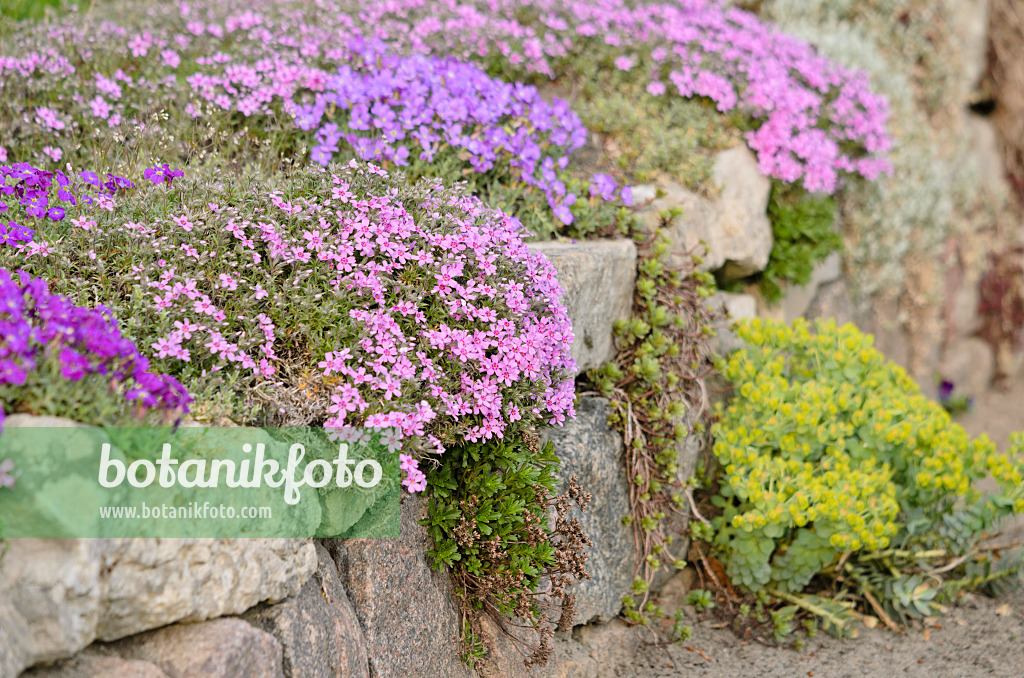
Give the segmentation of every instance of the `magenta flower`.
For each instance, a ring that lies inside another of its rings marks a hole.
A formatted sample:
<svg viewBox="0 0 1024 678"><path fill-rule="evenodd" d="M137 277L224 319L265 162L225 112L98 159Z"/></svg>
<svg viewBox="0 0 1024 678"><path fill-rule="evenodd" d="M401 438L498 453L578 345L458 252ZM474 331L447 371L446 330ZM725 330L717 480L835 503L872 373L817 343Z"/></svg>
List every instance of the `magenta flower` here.
<svg viewBox="0 0 1024 678"><path fill-rule="evenodd" d="M159 184L165 182L170 185L175 178L184 176L184 171L170 168L169 164L165 163L162 165L156 165L146 168L144 172L144 178L150 181L154 184Z"/></svg>

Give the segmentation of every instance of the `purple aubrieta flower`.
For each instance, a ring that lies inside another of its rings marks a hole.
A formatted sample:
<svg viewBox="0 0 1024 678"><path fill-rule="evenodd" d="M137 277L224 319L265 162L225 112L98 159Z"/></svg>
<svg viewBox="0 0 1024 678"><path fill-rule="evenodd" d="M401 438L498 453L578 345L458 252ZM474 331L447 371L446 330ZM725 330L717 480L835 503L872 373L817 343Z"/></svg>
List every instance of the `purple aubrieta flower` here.
<svg viewBox="0 0 1024 678"><path fill-rule="evenodd" d="M7 269L0 269L0 385L22 385L36 369L41 359L55 359L59 363L61 376L70 381L78 381L89 375L102 375L117 386L126 400L138 400L142 406L187 412L187 404L192 401L183 387L174 377L149 372L149 362L131 341L121 336L119 327L106 308L75 307L67 298L49 293L44 281L21 272L13 276Z"/></svg>
<svg viewBox="0 0 1024 678"><path fill-rule="evenodd" d="M112 191L119 189L126 189L135 187L135 184L126 178L108 173L107 175L108 179L107 186L110 186Z"/></svg>
<svg viewBox="0 0 1024 678"><path fill-rule="evenodd" d="M73 349L65 347L61 351L59 356L61 367L61 373L64 378L70 381L80 381L85 375L90 366L88 361L81 355Z"/></svg>
<svg viewBox="0 0 1024 678"><path fill-rule="evenodd" d="M568 207L564 205L559 205L553 210L556 217L565 225L570 225L574 221L574 216Z"/></svg>
<svg viewBox="0 0 1024 678"><path fill-rule="evenodd" d="M83 171L79 173L79 177L88 184L98 188L102 187L99 178L96 173L89 171Z"/></svg>
<svg viewBox="0 0 1024 678"><path fill-rule="evenodd" d="M0 222L0 245L15 245L21 243L27 243L32 241L35 230L27 228L12 221L6 223ZM0 306L0 311L3 311L2 306Z"/></svg>
<svg viewBox="0 0 1024 678"><path fill-rule="evenodd" d="M146 168L144 172L144 178L151 181L154 185L166 182L170 185L175 178L184 176L184 171L170 168L169 164L165 163L162 165L156 165Z"/></svg>
<svg viewBox="0 0 1024 678"><path fill-rule="evenodd" d="M42 218L46 215L46 211L48 207L48 199L46 193L39 191L27 192L20 202L21 205L26 207L26 212L31 216L37 218Z"/></svg>
<svg viewBox="0 0 1024 678"><path fill-rule="evenodd" d="M603 200L610 201L615 199L615 192L618 185L616 181L610 176L606 174L594 174L590 188L590 194L593 196L598 196Z"/></svg>
<svg viewBox="0 0 1024 678"><path fill-rule="evenodd" d="M12 245L21 242L19 238L15 237L16 229L20 228L19 225L14 222L9 222L5 223L0 220L0 245Z"/></svg>

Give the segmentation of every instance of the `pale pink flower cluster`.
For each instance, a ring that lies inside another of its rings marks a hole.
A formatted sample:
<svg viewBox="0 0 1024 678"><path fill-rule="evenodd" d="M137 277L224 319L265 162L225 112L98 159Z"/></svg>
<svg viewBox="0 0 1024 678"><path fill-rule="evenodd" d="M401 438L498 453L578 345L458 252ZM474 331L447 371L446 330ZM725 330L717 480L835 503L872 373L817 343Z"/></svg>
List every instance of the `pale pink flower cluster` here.
<svg viewBox="0 0 1024 678"><path fill-rule="evenodd" d="M193 212L172 209L166 218L137 223L114 215L70 221L102 252L131 249L142 252L126 277L149 296L150 323L167 329L150 342L151 355L171 372L237 370L256 383L275 381L297 345L294 295L304 295L317 322L331 322L336 330L309 347L323 346L315 365L332 391L324 425L331 428L359 426L394 428L405 438L415 436L436 453L452 442L502 438L509 426L559 425L573 415L575 363L568 350L574 338L553 266L526 246L520 222L472 197L429 182L412 189L377 166L353 163L333 175L320 167L306 170L313 178L303 190L258 195L245 210L209 203ZM422 491L425 480L415 459L405 463L409 491Z"/></svg>

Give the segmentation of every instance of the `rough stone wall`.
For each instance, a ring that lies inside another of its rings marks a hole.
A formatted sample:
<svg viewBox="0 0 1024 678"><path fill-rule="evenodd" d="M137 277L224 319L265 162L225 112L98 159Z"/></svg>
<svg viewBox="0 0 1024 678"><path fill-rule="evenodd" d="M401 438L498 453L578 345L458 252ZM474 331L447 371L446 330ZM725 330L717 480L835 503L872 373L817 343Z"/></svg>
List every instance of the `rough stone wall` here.
<svg viewBox="0 0 1024 678"><path fill-rule="evenodd" d="M974 333L977 317L977 287L989 251L1000 246L1000 221L1006 219L1006 187L990 120L972 114L969 107L987 64L988 0L881 0L869 3L856 0L766 0L747 4L788 31L814 44L831 59L869 72L873 88L887 96L891 107L890 130L896 140L892 153L893 175L874 184L853 184L841 195L841 224L846 244L845 274L855 319L862 328L874 333L883 352L909 369L925 387L931 386L933 374Z"/></svg>
<svg viewBox="0 0 1024 678"><path fill-rule="evenodd" d="M1024 5L1017 0L991 0L990 31L991 59L986 93L994 103L992 118L998 130L1009 177L1019 203L1024 204L1024 57Z"/></svg>
<svg viewBox="0 0 1024 678"><path fill-rule="evenodd" d="M449 574L433 570L425 553L432 546L420 521L427 513L423 497L403 497L400 536L395 539L301 540L237 539L195 540L16 540L0 566L0 678L126 678L223 678L248 675L261 678L380 677L526 676L521 655L501 630L486 622L482 631L492 650L485 663L470 671L459 660L460 614ZM594 498L582 521L596 543L589 554L593 579L578 587L578 625L589 624L587 632L558 634L554 660L530 676L598 675L611 638L622 639L629 629L614 620L633 579L636 558L632 533L620 521L630 508L621 437L607 426L607 401L586 396L580 400L580 418L549 436L563 462L562 476L578 475ZM696 459L682 459L688 469Z"/></svg>

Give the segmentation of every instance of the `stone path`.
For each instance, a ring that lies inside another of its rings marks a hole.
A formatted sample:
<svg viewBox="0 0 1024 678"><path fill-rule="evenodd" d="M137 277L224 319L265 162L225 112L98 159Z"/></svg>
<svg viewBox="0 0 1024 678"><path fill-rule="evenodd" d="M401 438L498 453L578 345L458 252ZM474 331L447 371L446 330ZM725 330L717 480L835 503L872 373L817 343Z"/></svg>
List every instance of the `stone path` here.
<svg viewBox="0 0 1024 678"><path fill-rule="evenodd" d="M741 641L728 629L713 629L708 621L695 623L693 637L686 643L692 650L681 647L644 647L636 652L630 665L603 675L667 678L676 676L718 678L741 676L748 678L785 678L807 676L818 678L852 678L856 676L928 678L1021 678L1024 674L1024 590L1018 590L1001 599L995 600L969 594L944 617L897 636L886 630L860 628L860 638L840 641L821 634L807 641L802 650L767 647L750 641Z"/></svg>

